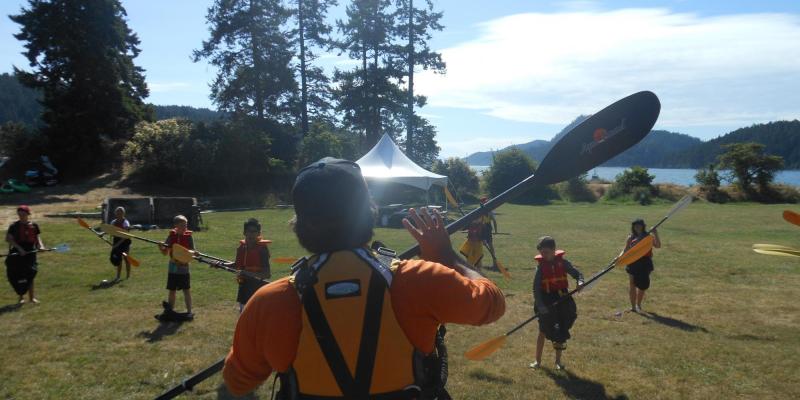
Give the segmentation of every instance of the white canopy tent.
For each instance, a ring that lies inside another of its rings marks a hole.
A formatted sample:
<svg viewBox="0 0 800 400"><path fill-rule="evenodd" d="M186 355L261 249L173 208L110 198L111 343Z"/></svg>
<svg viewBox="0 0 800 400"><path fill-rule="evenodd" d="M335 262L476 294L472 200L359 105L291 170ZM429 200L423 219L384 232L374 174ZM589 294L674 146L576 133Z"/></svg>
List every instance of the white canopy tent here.
<svg viewBox="0 0 800 400"><path fill-rule="evenodd" d="M362 174L368 181L375 180L390 183L398 183L418 188L427 191L434 185L444 188L447 186L447 176L439 175L422 168L409 159L391 139L388 134L384 134L375 146L366 154L355 162L360 166Z"/></svg>

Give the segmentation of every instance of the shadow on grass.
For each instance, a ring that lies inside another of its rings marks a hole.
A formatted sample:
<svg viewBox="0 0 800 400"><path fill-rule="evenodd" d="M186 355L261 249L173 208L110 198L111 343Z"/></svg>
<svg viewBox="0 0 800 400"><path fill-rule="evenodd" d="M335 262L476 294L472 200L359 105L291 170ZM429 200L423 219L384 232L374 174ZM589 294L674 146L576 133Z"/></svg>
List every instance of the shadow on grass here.
<svg viewBox="0 0 800 400"><path fill-rule="evenodd" d="M15 304L11 304L0 307L0 315L7 313L12 312L18 311L22 306L24 304L18 303L13 303Z"/></svg>
<svg viewBox="0 0 800 400"><path fill-rule="evenodd" d="M625 400L629 399L626 395L622 395L614 397L608 395L603 384L590 380L579 377L568 370L556 371L545 369L544 371L564 392L567 397L577 399L595 399L618 400Z"/></svg>
<svg viewBox="0 0 800 400"><path fill-rule="evenodd" d="M701 332L706 333L710 332L705 328L697 325L695 325L676 319L670 317L662 316L654 312L643 312L638 314L657 323L667 326L689 332Z"/></svg>
<svg viewBox="0 0 800 400"><path fill-rule="evenodd" d="M168 322L160 322L158 326L154 330L150 331L143 331L136 335L140 337L146 338L146 343L153 343L162 340L164 337L172 335L176 333L184 322L185 321L170 321Z"/></svg>
<svg viewBox="0 0 800 400"><path fill-rule="evenodd" d="M246 395L241 397L237 397L230 393L224 383L223 383L218 386L217 391L217 400L257 400L260 398L256 394L252 393ZM266 385L268 382L265 382Z"/></svg>
<svg viewBox="0 0 800 400"><path fill-rule="evenodd" d="M98 284L90 286L92 291L111 288L120 283L121 283L121 280L115 280L109 281L107 280L103 280Z"/></svg>
<svg viewBox="0 0 800 400"><path fill-rule="evenodd" d="M506 384L511 384L515 381L507 377L496 375L482 369L477 369L469 372L469 377L478 380L490 382Z"/></svg>
<svg viewBox="0 0 800 400"><path fill-rule="evenodd" d="M736 340L750 341L754 341L773 342L779 340L773 336L759 336L748 334L741 334L737 335L728 336L728 338Z"/></svg>

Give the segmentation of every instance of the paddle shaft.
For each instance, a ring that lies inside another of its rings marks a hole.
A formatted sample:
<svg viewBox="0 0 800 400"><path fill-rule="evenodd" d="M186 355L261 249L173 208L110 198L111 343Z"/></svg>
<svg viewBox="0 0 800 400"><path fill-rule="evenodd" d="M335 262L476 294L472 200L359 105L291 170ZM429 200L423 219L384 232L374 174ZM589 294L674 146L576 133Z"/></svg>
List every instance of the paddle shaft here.
<svg viewBox="0 0 800 400"><path fill-rule="evenodd" d="M221 370L224 365L225 358L222 358L214 364L193 376L183 381L180 385L176 386L160 395L154 400L165 400L172 399L187 391L191 391L195 385L203 381Z"/></svg>
<svg viewBox="0 0 800 400"><path fill-rule="evenodd" d="M452 234L468 226L471 221L497 208L506 202L523 193L537 183L536 174L533 174L505 191L474 210L463 216L446 227L448 234ZM408 259L413 257L419 255L419 244L416 245L399 254L397 258L404 259Z"/></svg>
<svg viewBox="0 0 800 400"><path fill-rule="evenodd" d="M261 277L256 274L249 271L236 269L229 266L234 263L233 262L204 255L202 253L195 256L194 259L199 262L207 264L212 267L220 269L233 273L239 274L242 276L259 281L266 283L271 282Z"/></svg>
<svg viewBox="0 0 800 400"><path fill-rule="evenodd" d="M27 251L26 254L55 251L57 249L55 248L46 248L42 249L36 249L31 251ZM21 254L17 253L10 253L6 254L0 254L0 258L5 257L15 256L19 256Z"/></svg>

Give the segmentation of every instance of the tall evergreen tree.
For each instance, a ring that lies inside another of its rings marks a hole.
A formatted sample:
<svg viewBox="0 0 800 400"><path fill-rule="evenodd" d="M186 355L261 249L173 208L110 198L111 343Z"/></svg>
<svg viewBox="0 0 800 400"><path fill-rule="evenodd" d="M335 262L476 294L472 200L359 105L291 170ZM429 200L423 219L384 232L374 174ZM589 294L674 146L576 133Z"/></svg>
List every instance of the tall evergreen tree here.
<svg viewBox="0 0 800 400"><path fill-rule="evenodd" d="M291 122L294 118L293 105L297 90L291 63L293 55L287 33L284 29L291 15L291 11L285 7L280 0L215 0L207 15L211 35L193 55L194 62L206 59L219 69L215 80L211 85L211 98L220 110L243 116L253 116L260 120L269 119L281 122Z"/></svg>
<svg viewBox="0 0 800 400"><path fill-rule="evenodd" d="M337 92L340 101L337 109L345 114L344 120L354 129L363 133L362 148L368 148L375 144L386 127L382 118L388 111L394 112L395 97L393 93L396 89L390 79L396 75L390 59L390 50L394 18L390 0L353 0L346 10L347 20L337 20L337 27L342 36L336 45L342 52L346 52L352 59L360 60L360 69L353 71L337 71L334 76L339 88Z"/></svg>
<svg viewBox="0 0 800 400"><path fill-rule="evenodd" d="M417 162L416 151L424 152L429 144L420 142L419 147L415 140L415 115L414 108L420 101L414 94L414 76L415 68L419 66L426 70L430 69L440 73L445 73L445 65L440 53L431 50L428 43L432 36L432 31L440 31L444 28L439 22L443 15L443 12L434 12L432 0L424 0L425 4L423 8L414 7L414 0L395 0L397 25L395 34L399 42L394 49L400 64L397 69L408 71L404 74L407 80L406 109L406 154ZM426 158L426 154L419 157Z"/></svg>
<svg viewBox="0 0 800 400"><path fill-rule="evenodd" d="M299 61L300 87L300 97L301 131L304 136L308 134L309 128L309 111L317 117L326 113L330 106L328 87L328 79L324 72L321 68L312 66L311 63L316 57L312 47L326 48L330 45L331 41L329 36L332 30L331 26L327 24L325 18L329 7L337 5L337 0L294 0L296 7L294 11L297 22L295 36L298 48L297 53Z"/></svg>
<svg viewBox="0 0 800 400"><path fill-rule="evenodd" d="M42 118L46 125L43 130L54 160L64 172L85 176L107 158L105 142L131 137L134 125L140 120L152 118L152 110L142 102L149 94L145 81L143 69L135 65L133 59L139 55L139 38L127 27L126 12L118 0L29 0L28 7L8 17L22 28L14 37L26 43L24 55L28 59L31 72L15 68L15 73L26 86L41 89L43 97L41 101L45 109Z"/></svg>

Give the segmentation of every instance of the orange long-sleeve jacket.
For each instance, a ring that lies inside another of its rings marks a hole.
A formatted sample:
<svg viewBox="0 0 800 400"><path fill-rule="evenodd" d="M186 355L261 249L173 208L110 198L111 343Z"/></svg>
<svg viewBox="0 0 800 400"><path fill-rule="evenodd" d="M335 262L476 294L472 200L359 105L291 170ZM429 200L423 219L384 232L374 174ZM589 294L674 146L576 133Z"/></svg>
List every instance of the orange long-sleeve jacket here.
<svg viewBox="0 0 800 400"><path fill-rule="evenodd" d="M468 279L447 266L422 260L407 260L401 262L394 274L390 292L393 309L398 322L413 346L425 354L433 352L436 332L439 325L449 323L475 325L487 324L497 320L505 313L505 299L499 288L488 279ZM235 395L244 395L266 380L273 371L286 372L295 360L302 325L301 318L302 306L296 290L289 282L287 277L261 288L249 301L237 323L232 347L226 359L223 374L228 390Z"/></svg>

